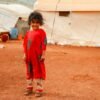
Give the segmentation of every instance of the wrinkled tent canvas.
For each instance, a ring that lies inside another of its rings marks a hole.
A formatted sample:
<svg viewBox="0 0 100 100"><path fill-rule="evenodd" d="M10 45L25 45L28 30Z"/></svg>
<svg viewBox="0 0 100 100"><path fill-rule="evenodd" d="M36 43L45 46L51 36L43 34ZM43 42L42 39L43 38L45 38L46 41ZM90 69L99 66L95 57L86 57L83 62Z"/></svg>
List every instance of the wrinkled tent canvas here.
<svg viewBox="0 0 100 100"><path fill-rule="evenodd" d="M45 24L44 27L47 32L47 36L49 44L50 43L56 43L64 45L65 44L73 45L86 46L100 46L100 38L99 40L100 34L99 35L100 31L99 24L100 16L100 0L89 0L85 1L81 0L82 1L78 0L37 0L36 4L35 2L34 10L39 10L43 15L45 20ZM70 12L69 16L59 16L59 12L60 12L62 11L67 12L65 11L70 11Z"/></svg>
<svg viewBox="0 0 100 100"><path fill-rule="evenodd" d="M3 3L8 4L12 4L10 3L14 4L12 3L21 4L27 6L30 8L33 8L33 5L36 0L0 0L0 3L5 4Z"/></svg>
<svg viewBox="0 0 100 100"><path fill-rule="evenodd" d="M9 10L14 13L21 17L25 18L29 17L28 16L32 11L33 10L23 5L17 4L0 4L0 8L4 9Z"/></svg>
<svg viewBox="0 0 100 100"><path fill-rule="evenodd" d="M32 10L22 5L18 4L0 4L0 32L9 31L10 31L12 27L14 27L17 22L19 17L22 17L23 19L27 19L29 15L32 11Z"/></svg>
<svg viewBox="0 0 100 100"><path fill-rule="evenodd" d="M17 16L8 10L7 10L0 8L0 32L5 32L10 31L11 28L14 27L14 26L16 23L18 19L18 16Z"/></svg>

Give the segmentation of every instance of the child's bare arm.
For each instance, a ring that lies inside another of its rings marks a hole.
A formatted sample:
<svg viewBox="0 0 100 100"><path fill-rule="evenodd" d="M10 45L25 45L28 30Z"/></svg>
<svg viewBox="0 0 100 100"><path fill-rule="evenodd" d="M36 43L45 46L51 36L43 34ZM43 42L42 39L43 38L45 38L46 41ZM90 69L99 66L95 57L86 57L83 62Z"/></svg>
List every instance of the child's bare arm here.
<svg viewBox="0 0 100 100"><path fill-rule="evenodd" d="M44 49L42 54L41 59L45 59L45 55L46 51Z"/></svg>

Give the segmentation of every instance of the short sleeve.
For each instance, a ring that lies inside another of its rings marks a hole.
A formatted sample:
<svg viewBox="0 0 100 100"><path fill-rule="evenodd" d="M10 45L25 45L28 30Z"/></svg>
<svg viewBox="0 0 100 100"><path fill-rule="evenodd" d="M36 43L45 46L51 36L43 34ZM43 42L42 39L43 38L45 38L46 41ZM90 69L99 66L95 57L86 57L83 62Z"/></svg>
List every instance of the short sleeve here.
<svg viewBox="0 0 100 100"><path fill-rule="evenodd" d="M46 32L44 31L42 31L42 50L46 50L47 42Z"/></svg>

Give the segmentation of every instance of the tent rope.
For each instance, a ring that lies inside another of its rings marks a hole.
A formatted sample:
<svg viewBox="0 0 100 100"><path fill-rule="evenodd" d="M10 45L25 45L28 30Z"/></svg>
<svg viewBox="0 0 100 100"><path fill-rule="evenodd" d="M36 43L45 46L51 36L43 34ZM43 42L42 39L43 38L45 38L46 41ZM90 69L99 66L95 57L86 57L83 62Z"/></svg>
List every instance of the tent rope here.
<svg viewBox="0 0 100 100"><path fill-rule="evenodd" d="M55 22L57 9L58 8L58 4L59 4L61 0L58 0L57 5L56 3L55 14L53 22L53 27L51 33L51 39L53 34Z"/></svg>

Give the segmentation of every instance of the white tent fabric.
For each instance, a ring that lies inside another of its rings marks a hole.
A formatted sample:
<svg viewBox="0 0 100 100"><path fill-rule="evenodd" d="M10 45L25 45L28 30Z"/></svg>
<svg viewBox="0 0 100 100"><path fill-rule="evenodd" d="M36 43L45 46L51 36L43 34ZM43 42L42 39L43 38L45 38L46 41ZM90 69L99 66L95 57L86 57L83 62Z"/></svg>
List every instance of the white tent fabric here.
<svg viewBox="0 0 100 100"><path fill-rule="evenodd" d="M99 11L100 10L98 6L98 3L100 6L100 2L97 0L91 0L91 3L90 0L86 1L82 1L82 0L78 2L78 0L74 0L77 2L70 2L73 7L74 7L73 3L81 5L83 4L85 6L82 6L83 9L80 8L79 9L75 9L72 11L70 10L71 12L69 16L59 16L59 12L62 11L68 11L61 8L59 8L61 9L56 11L56 8L54 11L55 6L59 7L56 5L58 0L55 0L54 2L51 0L38 0L36 4L35 5L34 10L38 10L43 14L45 21L45 25L43 26L47 33L48 42L51 43L57 43L63 45L67 44L70 45L87 46L100 46L100 38L99 40L100 34L100 27L99 29L100 21L100 12L92 12L93 9ZM85 5L90 5L90 9L92 7L92 9L89 13L89 9L87 8L88 9L84 8L88 6ZM68 3L66 2L67 0L61 0L62 2L62 3L61 2L57 3L60 4L60 3L63 5L63 1L64 2ZM66 8L69 6L64 6L65 8L69 9L71 8ZM95 7L97 4L97 8L95 9ZM93 4L93 2L95 6L92 6ZM76 11L81 11L79 12L74 12ZM87 12L82 12L84 11L83 10ZM72 0L68 0L68 1L70 1Z"/></svg>
<svg viewBox="0 0 100 100"><path fill-rule="evenodd" d="M37 1L34 5L34 9L44 11L55 11L55 9L58 11L67 11L71 10L72 1L74 0L37 0ZM56 7L57 3L58 5L57 10Z"/></svg>
<svg viewBox="0 0 100 100"><path fill-rule="evenodd" d="M35 9L43 11L55 11L55 8L57 12L58 11L100 11L100 0L37 0L37 4L35 5ZM57 2L58 4L58 5L57 9L56 9Z"/></svg>
<svg viewBox="0 0 100 100"><path fill-rule="evenodd" d="M3 3L8 4L12 4L10 3L14 4L12 3L20 4L24 5L30 8L33 8L33 5L36 0L0 0L0 3L5 4Z"/></svg>
<svg viewBox="0 0 100 100"><path fill-rule="evenodd" d="M65 43L64 44L66 43L66 39L68 38L71 33L70 21L71 23L70 17L59 17L59 13L51 12L47 13L49 12L42 12L43 16L44 16L45 22L44 27L47 33L48 41L48 42L53 43L57 42L58 43L63 43L61 44ZM54 22L54 18L56 18L55 20L55 24ZM56 17L55 15L56 13ZM54 27L53 25L54 23Z"/></svg>
<svg viewBox="0 0 100 100"><path fill-rule="evenodd" d="M10 31L12 27L14 27L17 22L18 18L21 17L24 19L27 19L29 15L32 11L33 10L29 8L19 4L0 4L0 32L9 31Z"/></svg>
<svg viewBox="0 0 100 100"><path fill-rule="evenodd" d="M72 0L71 11L100 11L100 0ZM66 1L67 1L68 0L66 0Z"/></svg>
<svg viewBox="0 0 100 100"><path fill-rule="evenodd" d="M0 4L0 8L8 10L16 14L21 17L26 18L27 18L32 11L33 10L23 5L17 4Z"/></svg>
<svg viewBox="0 0 100 100"><path fill-rule="evenodd" d="M71 27L72 33L72 37L70 37L74 40L77 40L78 43L78 40L80 44L83 45L89 45L98 46L96 45L100 46L100 27L99 29L100 25L100 12L86 12L82 13L84 12L79 13L75 13L73 12L71 16L72 23Z"/></svg>
<svg viewBox="0 0 100 100"><path fill-rule="evenodd" d="M0 32L9 31L10 31L11 28L14 27L14 26L16 23L18 19L18 16L8 10L7 10L0 8Z"/></svg>

